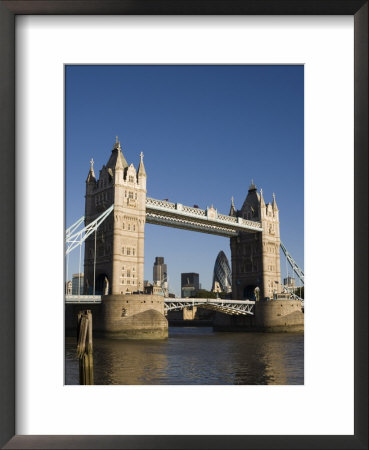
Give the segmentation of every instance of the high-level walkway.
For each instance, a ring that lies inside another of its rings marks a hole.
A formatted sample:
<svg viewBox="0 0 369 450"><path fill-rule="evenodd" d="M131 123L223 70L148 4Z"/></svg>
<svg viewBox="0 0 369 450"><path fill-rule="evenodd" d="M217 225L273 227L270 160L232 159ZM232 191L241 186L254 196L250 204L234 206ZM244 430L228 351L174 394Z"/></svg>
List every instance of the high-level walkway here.
<svg viewBox="0 0 369 450"><path fill-rule="evenodd" d="M261 222L247 220L240 217L234 217L218 213L213 207L208 208L205 210L193 207L186 206L179 203L173 203L163 200L159 200L148 197L146 199L146 222L153 224L164 225L172 227L228 237L237 236L239 232L262 232ZM70 253L72 250L82 244L106 219L112 212L115 204L111 204L100 216L83 228L81 229L85 219L84 215L66 230L66 254Z"/></svg>
<svg viewBox="0 0 369 450"><path fill-rule="evenodd" d="M261 222L246 220L240 217L236 217L220 214L212 207L205 210L163 200L159 200L148 197L146 199L146 222L153 224L164 225L172 227L213 234L228 237L237 236L239 232L262 232Z"/></svg>

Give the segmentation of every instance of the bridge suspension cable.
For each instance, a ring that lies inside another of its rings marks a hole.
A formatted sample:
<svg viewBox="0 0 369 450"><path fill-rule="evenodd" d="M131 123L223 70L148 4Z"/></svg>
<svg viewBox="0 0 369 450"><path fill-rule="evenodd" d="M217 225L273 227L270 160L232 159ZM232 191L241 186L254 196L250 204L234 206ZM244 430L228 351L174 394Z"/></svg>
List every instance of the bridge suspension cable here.
<svg viewBox="0 0 369 450"><path fill-rule="evenodd" d="M83 215L80 219L79 219L66 230L66 235L67 241L71 235L83 222L85 218Z"/></svg>
<svg viewBox="0 0 369 450"><path fill-rule="evenodd" d="M82 223L86 217L83 216L66 230L66 256L75 248L83 243L101 224L109 215L113 211L114 205L113 203L108 209L103 212L100 216L86 226L80 230L76 232L75 231Z"/></svg>
<svg viewBox="0 0 369 450"><path fill-rule="evenodd" d="M304 273L302 270L295 261L287 250L283 243L281 242L280 241L280 246L283 252L291 266L293 270L299 278L304 285Z"/></svg>

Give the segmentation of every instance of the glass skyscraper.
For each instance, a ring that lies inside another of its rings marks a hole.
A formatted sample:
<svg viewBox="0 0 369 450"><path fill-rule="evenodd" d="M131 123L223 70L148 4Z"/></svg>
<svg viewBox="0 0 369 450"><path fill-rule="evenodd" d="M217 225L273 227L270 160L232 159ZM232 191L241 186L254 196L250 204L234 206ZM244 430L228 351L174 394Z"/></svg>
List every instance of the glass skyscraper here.
<svg viewBox="0 0 369 450"><path fill-rule="evenodd" d="M214 267L213 278L213 291L216 283L219 283L220 289L221 287L222 292L228 293L232 291L232 284L231 271L228 260L224 252L220 251L216 259Z"/></svg>

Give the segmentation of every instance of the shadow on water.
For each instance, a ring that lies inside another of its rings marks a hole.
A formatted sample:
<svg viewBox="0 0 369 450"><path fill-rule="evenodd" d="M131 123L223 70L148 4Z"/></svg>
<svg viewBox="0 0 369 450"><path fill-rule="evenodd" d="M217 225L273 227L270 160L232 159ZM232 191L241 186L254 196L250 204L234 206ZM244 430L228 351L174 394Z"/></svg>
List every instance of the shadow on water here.
<svg viewBox="0 0 369 450"><path fill-rule="evenodd" d="M95 384L112 385L231 385L304 384L304 337L302 333L245 333L215 332L210 328L170 327L168 340L128 340L94 339L94 372ZM79 384L78 371L78 361L75 355L75 339L66 337L66 384Z"/></svg>

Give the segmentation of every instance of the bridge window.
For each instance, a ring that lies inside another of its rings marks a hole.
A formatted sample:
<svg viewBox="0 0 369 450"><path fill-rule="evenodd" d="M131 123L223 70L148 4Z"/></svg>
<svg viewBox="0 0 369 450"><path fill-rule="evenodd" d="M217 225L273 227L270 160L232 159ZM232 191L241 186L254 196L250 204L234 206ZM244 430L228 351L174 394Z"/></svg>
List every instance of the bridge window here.
<svg viewBox="0 0 369 450"><path fill-rule="evenodd" d="M127 268L127 277L130 277L131 275L130 269L129 271Z"/></svg>
<svg viewBox="0 0 369 450"><path fill-rule="evenodd" d="M128 224L128 231L130 231L131 227L130 229L130 224Z"/></svg>
<svg viewBox="0 0 369 450"><path fill-rule="evenodd" d="M135 250L133 247L132 252L133 256L135 256ZM134 270L134 269L133 268L133 270Z"/></svg>
<svg viewBox="0 0 369 450"><path fill-rule="evenodd" d="M133 231L137 230L136 229L136 226L134 224L133 226Z"/></svg>
<svg viewBox="0 0 369 450"><path fill-rule="evenodd" d="M125 223L123 222L122 227L123 231L125 228Z"/></svg>
<svg viewBox="0 0 369 450"><path fill-rule="evenodd" d="M122 254L124 254L125 249L126 248L122 247ZM124 271L124 266L123 269Z"/></svg>
<svg viewBox="0 0 369 450"><path fill-rule="evenodd" d="M130 255L131 253L130 249L131 248L127 247L127 255Z"/></svg>
<svg viewBox="0 0 369 450"><path fill-rule="evenodd" d="M135 193L135 199L137 199L137 193Z"/></svg>
<svg viewBox="0 0 369 450"><path fill-rule="evenodd" d="M130 191L128 195L128 198L133 199L133 192Z"/></svg>

